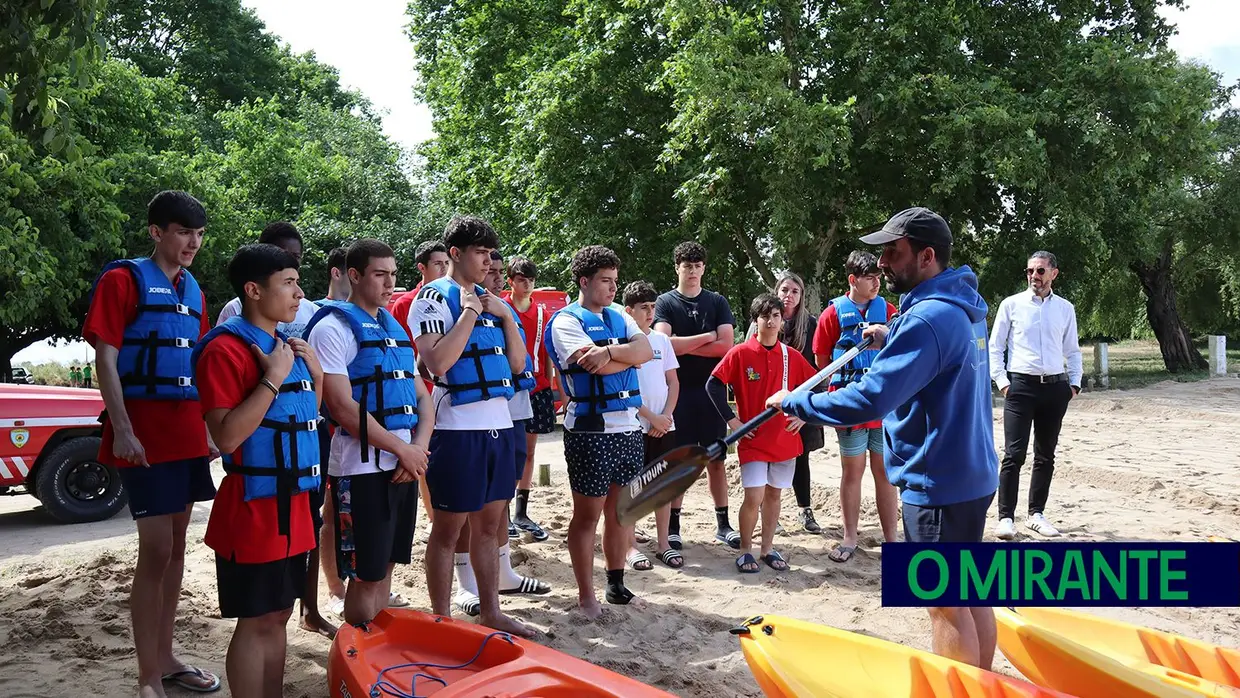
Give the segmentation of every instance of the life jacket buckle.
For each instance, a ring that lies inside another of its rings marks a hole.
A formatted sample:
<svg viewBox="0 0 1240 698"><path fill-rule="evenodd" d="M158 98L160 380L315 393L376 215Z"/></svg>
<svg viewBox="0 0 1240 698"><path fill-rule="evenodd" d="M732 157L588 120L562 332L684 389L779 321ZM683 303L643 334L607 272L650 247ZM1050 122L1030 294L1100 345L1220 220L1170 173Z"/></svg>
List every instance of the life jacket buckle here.
<svg viewBox="0 0 1240 698"><path fill-rule="evenodd" d="M181 376L176 378L178 387L190 387L192 384L192 378L190 377Z"/></svg>
<svg viewBox="0 0 1240 698"><path fill-rule="evenodd" d="M397 347L397 340L394 338L388 337L383 339L384 345L389 348L393 348Z"/></svg>
<svg viewBox="0 0 1240 698"><path fill-rule="evenodd" d="M316 477L316 478L320 476L320 464L316 464L310 468L311 473L309 477Z"/></svg>
<svg viewBox="0 0 1240 698"><path fill-rule="evenodd" d="M618 392L618 398L622 400L629 398L631 394L630 391L624 390Z"/></svg>
<svg viewBox="0 0 1240 698"><path fill-rule="evenodd" d="M404 415L410 415L414 414L413 406L409 405L402 405L402 411Z"/></svg>
<svg viewBox="0 0 1240 698"><path fill-rule="evenodd" d="M175 312L182 315L189 315L189 308L185 305L179 303L175 305Z"/></svg>
<svg viewBox="0 0 1240 698"><path fill-rule="evenodd" d="M406 372L402 369L397 369L392 372L392 378L395 380L401 380L407 378Z"/></svg>
<svg viewBox="0 0 1240 698"><path fill-rule="evenodd" d="M186 338L181 338L179 337L174 339L174 348L190 348L190 340Z"/></svg>
<svg viewBox="0 0 1240 698"><path fill-rule="evenodd" d="M501 383L503 387L511 387L512 383L510 379L502 379Z"/></svg>
<svg viewBox="0 0 1240 698"><path fill-rule="evenodd" d="M300 386L301 391L310 391L313 387L311 381L307 380L299 380Z"/></svg>
<svg viewBox="0 0 1240 698"><path fill-rule="evenodd" d="M495 322L488 318L480 318L477 324L483 327L493 328L497 326Z"/></svg>
<svg viewBox="0 0 1240 698"><path fill-rule="evenodd" d="M308 432L316 432L318 427L318 420L311 420L306 423Z"/></svg>
<svg viewBox="0 0 1240 698"><path fill-rule="evenodd" d="M505 352L505 348L502 346L493 347L493 352L494 350L495 355L503 355Z"/></svg>

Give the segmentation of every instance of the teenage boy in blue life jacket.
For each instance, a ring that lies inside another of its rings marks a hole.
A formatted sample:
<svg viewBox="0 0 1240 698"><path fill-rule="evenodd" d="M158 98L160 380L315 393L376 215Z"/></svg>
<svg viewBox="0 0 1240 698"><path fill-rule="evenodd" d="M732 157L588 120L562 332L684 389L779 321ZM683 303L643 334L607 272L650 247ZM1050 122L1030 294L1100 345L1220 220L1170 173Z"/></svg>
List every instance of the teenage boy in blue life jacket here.
<svg viewBox="0 0 1240 698"><path fill-rule="evenodd" d="M335 522L336 562L340 578L349 580L342 614L346 622L357 625L368 623L391 602L391 573L395 564L410 564L418 497L417 482L425 472L435 411L416 373L411 342L401 326L385 308L396 285L396 261L392 249L380 240L362 239L350 245L346 258L351 289L347 303L328 303L316 313L307 330L308 341L315 350L324 370L324 401L336 426L328 465Z"/></svg>
<svg viewBox="0 0 1240 698"><path fill-rule="evenodd" d="M508 402L515 394L515 377L526 368L527 355L514 312L504 301L481 286L491 266L491 254L499 245L498 235L487 221L471 216L456 216L445 226L444 241L450 259L449 274L424 285L413 302L410 324L421 362L436 379L433 394L436 423L426 481L436 515L426 550L427 583L434 614L450 614L454 555L462 532L468 522L468 553L476 584L481 624L528 638L535 631L499 611L500 541L507 545L507 507L515 492L514 431Z"/></svg>
<svg viewBox="0 0 1240 698"><path fill-rule="evenodd" d="M164 682L173 682L193 691L210 692L220 688L219 677L176 659L171 642L183 575L186 533L194 502L211 500L216 494L208 463L218 455L202 417L191 364L191 349L209 329L204 294L188 269L200 248L208 218L202 204L184 191L162 191L148 205L148 234L155 244L152 256L113 262L104 267L91 292L90 307L83 327L83 338L96 349L101 394L106 408L98 461L118 469L138 531L138 557L130 594L130 609L138 668L139 698L164 698Z"/></svg>
<svg viewBox="0 0 1240 698"><path fill-rule="evenodd" d="M862 333L874 337L879 352L861 379L832 392L787 394L785 390L772 395L767 404L808 422L842 428L881 419L886 436L885 465L889 481L900 490L905 541L925 543L978 543L982 540L988 511L998 486L998 459L994 444L985 302L977 292L977 278L969 267L949 268L953 236L945 220L933 211L917 206L894 215L881 230L860 238L863 243L884 246L878 265L892 290L901 294L898 315L889 325L874 324ZM990 670L996 645L996 623L990 608L931 608L932 646L936 654Z"/></svg>
<svg viewBox="0 0 1240 698"><path fill-rule="evenodd" d="M311 509L311 493L319 491L321 475L317 433L323 374L314 352L303 339L282 333L277 326L294 321L304 295L299 286L298 262L294 255L275 245L262 243L240 247L228 265L228 279L240 300L241 312L210 331L193 349L195 379L205 420L223 456L225 474L210 514L204 542L215 552L220 617L238 619L227 657L227 678L232 695L277 698L282 695L287 640L286 626L296 600L305 596L309 553L317 546Z"/></svg>
<svg viewBox="0 0 1240 698"><path fill-rule="evenodd" d="M622 526L616 518L616 499L622 487L638 474L644 463L644 441L637 410L642 406L637 367L654 358L649 340L630 315L611 306L617 293L619 258L609 248L589 245L576 252L571 265L572 276L579 289L579 300L554 313L545 332L549 357L560 376L569 403L565 415L564 449L574 506L568 532L568 545L578 589L579 607L588 618L596 619L603 613L593 585L594 544L600 514L604 519L603 548L607 573L606 601L612 604L629 604L637 599L622 582L627 556L633 540L633 526Z"/></svg>

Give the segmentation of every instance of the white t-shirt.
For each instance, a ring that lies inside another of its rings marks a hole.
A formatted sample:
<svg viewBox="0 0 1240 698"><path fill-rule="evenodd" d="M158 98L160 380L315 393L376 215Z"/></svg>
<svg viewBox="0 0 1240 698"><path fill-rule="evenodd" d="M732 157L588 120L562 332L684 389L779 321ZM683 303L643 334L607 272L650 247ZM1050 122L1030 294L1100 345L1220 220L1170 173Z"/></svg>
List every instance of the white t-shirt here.
<svg viewBox="0 0 1240 698"><path fill-rule="evenodd" d="M551 322L552 338L556 354L565 360L580 349L594 347L594 343L586 333L580 322L576 318L565 313L558 313ZM604 433L615 433L633 431L641 428L638 420L636 407L622 411L604 413ZM627 313L620 311L620 315L624 318L627 337L631 339L644 334ZM572 431L576 421L575 404L570 400L564 422L565 429ZM572 377L562 377L561 380L569 381Z"/></svg>
<svg viewBox="0 0 1240 698"><path fill-rule="evenodd" d="M436 430L462 430L475 431L497 429L507 429L513 426L508 399L497 397L462 405L453 405L451 397L447 390L436 384L432 394L432 401L436 408ZM455 318L445 300L435 294L426 294L426 287L413 302L408 323L415 339L424 334L448 335L455 323Z"/></svg>
<svg viewBox="0 0 1240 698"><path fill-rule="evenodd" d="M511 420L528 420L533 418L533 410L529 391L519 391L507 402Z"/></svg>
<svg viewBox="0 0 1240 698"><path fill-rule="evenodd" d="M307 341L315 351L325 374L343 375L348 378L348 366L354 359L358 351L358 342L352 330L344 319L336 312L319 321L311 331ZM332 438L328 469L328 475L339 477L377 472L374 460L374 446L370 446L369 463L361 462L360 440L354 435L344 433L338 429ZM377 471L393 471L398 464L394 455L385 451L380 451ZM388 430L394 435L407 443L411 442L412 434L410 429Z"/></svg>
<svg viewBox="0 0 1240 698"><path fill-rule="evenodd" d="M305 298L301 298L295 320L290 323L277 323L277 330L291 337L304 338L304 330L314 315L319 309L318 305ZM216 325L221 324L229 318L241 314L241 303L239 298L234 298L223 307L218 317Z"/></svg>
<svg viewBox="0 0 1240 698"><path fill-rule="evenodd" d="M638 379L643 405L651 411L657 414L661 413L666 406L669 391L666 379L666 372L678 369L679 363L674 352L668 335L653 330L646 335L655 357L638 367ZM650 431L650 423L639 415L638 419L645 434Z"/></svg>

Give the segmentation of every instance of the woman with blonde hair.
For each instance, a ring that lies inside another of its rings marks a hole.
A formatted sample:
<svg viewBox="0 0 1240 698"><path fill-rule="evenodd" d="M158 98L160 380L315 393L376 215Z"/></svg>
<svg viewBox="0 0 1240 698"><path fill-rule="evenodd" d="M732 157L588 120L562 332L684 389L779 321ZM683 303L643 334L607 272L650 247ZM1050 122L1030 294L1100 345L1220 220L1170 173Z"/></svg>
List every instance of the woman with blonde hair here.
<svg viewBox="0 0 1240 698"><path fill-rule="evenodd" d="M807 310L804 302L805 284L800 276L790 271L785 271L777 278L773 291L784 305L781 341L800 352L814 368L818 371L812 347L812 341L818 318L815 314ZM796 458L793 488L798 509L798 520L805 531L819 533L822 529L816 521L811 507L809 453L825 446L823 428L818 426L806 425L800 431L803 448L801 455ZM757 329L752 322L745 336L750 337Z"/></svg>

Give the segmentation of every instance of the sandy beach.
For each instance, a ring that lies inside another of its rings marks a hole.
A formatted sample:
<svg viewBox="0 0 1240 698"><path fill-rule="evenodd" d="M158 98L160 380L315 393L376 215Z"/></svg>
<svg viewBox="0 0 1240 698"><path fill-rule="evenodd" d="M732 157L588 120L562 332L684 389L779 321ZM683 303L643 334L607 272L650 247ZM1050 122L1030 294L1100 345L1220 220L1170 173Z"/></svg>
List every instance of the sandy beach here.
<svg viewBox="0 0 1240 698"><path fill-rule="evenodd" d="M868 475L862 510L862 546L850 563L834 564L825 555L841 534L837 489L838 453L833 435L812 458L815 508L825 533L817 535L797 531L791 492L785 493L783 523L788 532L776 540L793 569L785 573L736 574L732 549L713 541L714 514L704 480L691 491L682 514L686 567L674 571L657 562L651 572L626 572L627 585L649 603L645 609L606 606L604 618L592 624L574 612L576 594L564 542L571 504L559 433L540 441L537 461L552 464L552 487L534 489L530 514L550 529L549 541L513 543L513 559L519 572L548 581L555 589L546 597L505 597L504 608L545 632L544 644L683 696L731 697L761 695L728 628L755 614L775 613L852 630L929 650L928 619L923 611L880 606L880 533ZM1194 383L1165 382L1139 390L1087 392L1074 400L1065 419L1047 514L1069 538L1087 540L1203 540L1210 535L1240 537L1240 379L1221 378ZM54 525L32 497L0 498L0 695L11 698L71 695L127 696L133 694L136 672L128 615L129 578L136 555L136 531L127 511L106 522L75 526ZM201 541L211 506L198 505L191 526L176 638L182 658L221 674L234 622L218 618L213 555ZM1099 609L1102 614L1214 642L1240 647L1240 609L1153 609ZM291 621L285 695L300 698L326 697L327 639L296 629ZM420 520L413 565L398 569L394 586L417 608L427 608L422 553L426 533ZM741 489L734 458L730 463L733 525ZM1017 522L1022 539L1028 532L1022 521L1028 483L1028 464L1023 479ZM1002 444L1002 413L995 410L996 443ZM1019 676L1000 654L995 669ZM601 597L603 575L601 551L595 571ZM641 526L653 533L653 518ZM192 695L172 688L169 695Z"/></svg>

